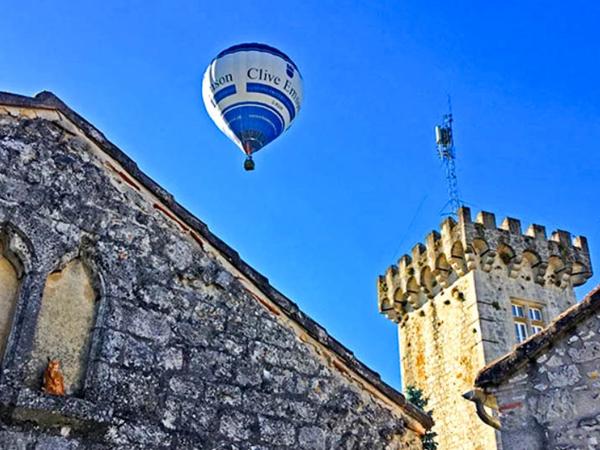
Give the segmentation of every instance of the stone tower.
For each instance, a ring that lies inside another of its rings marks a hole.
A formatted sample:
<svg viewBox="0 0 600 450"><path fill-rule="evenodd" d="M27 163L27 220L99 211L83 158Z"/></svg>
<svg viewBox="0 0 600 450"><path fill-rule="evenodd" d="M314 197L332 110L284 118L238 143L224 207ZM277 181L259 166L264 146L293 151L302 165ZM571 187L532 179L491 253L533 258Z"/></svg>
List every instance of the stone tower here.
<svg viewBox="0 0 600 450"><path fill-rule="evenodd" d="M420 388L429 399L428 407L433 409L437 439L442 449L489 449L500 448L494 430L476 418L473 404L463 399L462 394L472 389L475 375L486 364L507 352L518 342L539 331L550 320L576 302L573 287L583 284L592 274L586 238L577 236L572 242L569 232L556 231L547 239L544 227L532 224L523 235L519 220L506 218L498 228L493 214L481 211L472 222L469 208L461 208L458 212L458 223L450 217L441 224L441 232L434 231L427 236L425 244L414 245L411 256L405 255L378 280L379 310L399 326L402 378L404 387L411 385Z"/></svg>

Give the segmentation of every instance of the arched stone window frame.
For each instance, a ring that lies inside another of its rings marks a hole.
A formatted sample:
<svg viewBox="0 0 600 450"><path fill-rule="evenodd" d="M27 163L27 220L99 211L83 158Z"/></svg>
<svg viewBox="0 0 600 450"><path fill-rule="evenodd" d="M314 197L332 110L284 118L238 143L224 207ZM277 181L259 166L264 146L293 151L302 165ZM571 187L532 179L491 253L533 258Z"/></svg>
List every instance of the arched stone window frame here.
<svg viewBox="0 0 600 450"><path fill-rule="evenodd" d="M100 328L103 322L106 289L99 268L96 264L97 257L93 240L84 238L83 243L62 257L56 255L57 247L42 249L42 240L49 237L43 233L30 233L25 222L20 228L9 222L0 222L0 237L3 241L5 252L13 263L17 265L20 282L11 328L1 363L0 380L0 405L16 423L23 421L36 423L40 426L57 428L65 425L95 429L100 433L108 429L112 421L112 410L100 403L96 402L88 388L99 375L95 372L100 370L95 362L99 349ZM28 384L31 380L37 378L31 372L30 364L35 330L41 305L42 296L48 274L75 257L83 258L91 272L97 299L95 323L92 328L86 368L83 378L83 385L79 397L57 397L42 393L39 385Z"/></svg>
<svg viewBox="0 0 600 450"><path fill-rule="evenodd" d="M29 361L25 382L31 389L36 390L41 389L41 374L33 359L34 353L35 337L39 323L45 285L49 276L54 273L64 270L69 264L78 259L82 262L88 273L95 295L95 310L89 334L89 340L87 344L84 372L81 377L81 385L77 391L68 396L85 399L95 374L94 362L97 358L100 348L101 329L102 319L105 313L105 285L100 269L96 263L96 252L92 242L86 239L82 242L80 246L66 253L48 270L43 273L40 280L41 289L36 303L35 320L29 342Z"/></svg>
<svg viewBox="0 0 600 450"><path fill-rule="evenodd" d="M29 300L36 292L36 285L33 273L37 263L31 242L21 230L10 222L2 222L0 226L0 235L2 254L11 264L16 271L18 282L18 286L10 329L1 359L0 383L4 384L15 378L20 379L21 368L25 360L24 354L20 349L22 340L28 338L21 325L28 312Z"/></svg>
<svg viewBox="0 0 600 450"><path fill-rule="evenodd" d="M90 340L87 352L87 363L83 379L81 396L87 398L90 390L97 374L98 366L95 362L99 360L101 351L101 343L103 336L104 318L107 313L108 306L105 281L102 271L98 262L99 260L96 248L93 244L89 243L83 245L80 251L80 256L90 272L93 287L96 293L96 307L95 316L92 328L90 332Z"/></svg>

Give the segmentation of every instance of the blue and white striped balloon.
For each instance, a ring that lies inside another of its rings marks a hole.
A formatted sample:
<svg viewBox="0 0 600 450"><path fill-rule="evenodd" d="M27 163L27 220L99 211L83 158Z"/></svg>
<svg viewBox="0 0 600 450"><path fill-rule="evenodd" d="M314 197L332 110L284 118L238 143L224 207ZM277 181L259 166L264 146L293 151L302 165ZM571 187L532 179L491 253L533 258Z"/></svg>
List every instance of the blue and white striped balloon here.
<svg viewBox="0 0 600 450"><path fill-rule="evenodd" d="M248 157L245 166L248 171L253 169L252 155L279 136L289 127L301 108L302 98L302 78L296 65L289 57L279 50L263 44L250 43L237 45L220 52L206 70L203 81L203 101L210 116L217 125Z"/></svg>

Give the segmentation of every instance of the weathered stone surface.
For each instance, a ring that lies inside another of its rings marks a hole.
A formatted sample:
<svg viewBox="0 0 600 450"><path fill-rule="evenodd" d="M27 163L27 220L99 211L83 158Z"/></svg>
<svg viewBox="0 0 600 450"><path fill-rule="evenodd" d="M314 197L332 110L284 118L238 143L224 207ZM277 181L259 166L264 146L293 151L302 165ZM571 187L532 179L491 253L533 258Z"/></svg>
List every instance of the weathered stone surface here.
<svg viewBox="0 0 600 450"><path fill-rule="evenodd" d="M477 381L478 385L496 398L502 427L501 435L503 448L517 448L526 450L559 449L587 449L598 448L600 444L600 388L598 368L600 364L600 319L594 312L600 310L600 288L581 303L574 306L556 319L547 329L527 342L522 344L504 358L485 368L480 374Z"/></svg>
<svg viewBox="0 0 600 450"><path fill-rule="evenodd" d="M80 398L55 399L24 397L19 409L32 421L12 415L10 421L0 420L0 443L6 442L6 448L73 448L100 449L175 448L179 449L218 448L421 448L418 434L407 425L416 418L428 424L421 412L402 405L392 390L382 390L379 397L396 399L384 402L348 377L354 367L371 376L339 343L334 353L316 342L335 343L321 328L303 318L297 307L267 286L257 273L253 275L269 295L278 296L277 310L264 306L240 279L248 275L235 272L226 257L217 256L170 215L148 199L125 173L110 167L97 148L63 121L3 114L0 106L0 224L9 223L23 234L33 263L23 262L25 269L15 319L20 324L8 340L14 343L5 357L1 402L9 412L23 386L28 385L37 390L41 373L34 371L28 360L46 278L62 262L84 255L98 283L97 310ZM302 332L316 337L314 341L299 337L298 326L289 324L291 316L300 317L311 329ZM340 370L332 364L332 357L347 363L349 369ZM75 431L65 436L59 434L65 424ZM35 417L27 412L35 407Z"/></svg>
<svg viewBox="0 0 600 450"><path fill-rule="evenodd" d="M310 450L320 450L325 448L326 441L325 434L323 430L317 427L306 427L300 429L299 434L299 444L300 448Z"/></svg>

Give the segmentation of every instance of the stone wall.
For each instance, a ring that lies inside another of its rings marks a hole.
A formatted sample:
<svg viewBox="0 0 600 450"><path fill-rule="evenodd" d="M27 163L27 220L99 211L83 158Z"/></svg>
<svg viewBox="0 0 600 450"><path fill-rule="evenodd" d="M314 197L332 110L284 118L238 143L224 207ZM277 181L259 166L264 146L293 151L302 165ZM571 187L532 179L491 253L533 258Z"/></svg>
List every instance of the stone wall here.
<svg viewBox="0 0 600 450"><path fill-rule="evenodd" d="M564 335L558 340L553 340L552 346L540 356L504 380L499 386L486 388L486 392L495 396L502 428L501 435L503 449L537 450L556 449L594 449L600 447L600 408L599 403L600 381L600 314L595 314Z"/></svg>
<svg viewBox="0 0 600 450"><path fill-rule="evenodd" d="M390 400L389 394L372 387L367 369L357 374L273 305L222 258L209 251L207 245L160 202L149 201L140 184L73 129L57 121L40 118L47 113L7 110L0 117L0 231L11 230L12 242L23 268L10 335L3 359L0 393L0 449L102 449L106 448L249 449L289 448L298 449L419 449L420 411ZM75 355L64 359L65 373L82 371L81 388L64 398L48 396L40 391L41 369L38 359L55 355ZM74 344L67 333L63 339L45 341L38 327L48 328L45 317L58 311L43 307L45 301L62 305L75 315L62 318L79 322L72 335L89 332L89 339L73 353L67 350ZM12 269L0 258L2 279L9 279L8 289L15 289ZM76 368L80 353L85 368ZM314 334L325 333L315 325Z"/></svg>
<svg viewBox="0 0 600 450"><path fill-rule="evenodd" d="M524 301L538 306L543 312L544 323L548 324L551 320L576 303L575 293L572 287L561 288L550 284L539 285L526 279L531 270L529 265L522 266L520 276L514 279L506 275L506 266L498 259L494 268L489 272L477 271L475 275L476 294L478 301L479 327L480 326L486 364L502 356L508 352L517 344L511 307L512 301Z"/></svg>
<svg viewBox="0 0 600 450"><path fill-rule="evenodd" d="M412 313L409 319L401 324L399 330L403 386L410 385L420 387L429 399L428 408L432 409L435 422L434 430L439 434L436 440L442 449L468 449L487 450L496 446L495 431L473 417L473 405L462 398L462 393L471 389L477 371L485 365L481 331L479 323L474 278L476 274L472 272L457 280L442 293L433 298L417 312ZM458 293L462 294L460 300Z"/></svg>

